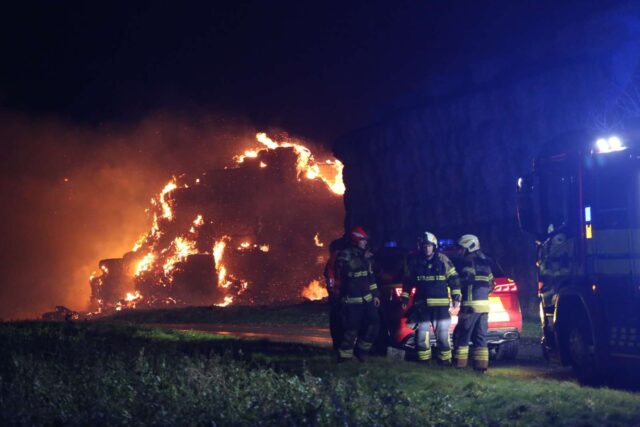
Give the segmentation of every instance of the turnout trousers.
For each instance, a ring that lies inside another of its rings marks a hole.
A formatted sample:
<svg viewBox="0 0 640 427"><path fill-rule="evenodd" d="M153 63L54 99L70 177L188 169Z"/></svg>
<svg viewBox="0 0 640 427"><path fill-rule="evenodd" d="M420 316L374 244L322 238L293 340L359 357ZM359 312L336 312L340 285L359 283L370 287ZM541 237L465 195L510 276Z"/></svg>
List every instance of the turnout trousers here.
<svg viewBox="0 0 640 427"><path fill-rule="evenodd" d="M436 339L436 344L437 358L439 362L447 364L451 363L452 356L449 337L449 328L451 323L451 319L448 306L437 306L433 307L422 307L416 312L415 319L417 321L416 338L416 347L418 359L424 362L429 361L432 357L430 339L430 329L432 326Z"/></svg>
<svg viewBox="0 0 640 427"><path fill-rule="evenodd" d="M463 368L468 365L469 353L469 343L471 342L473 346L472 356L474 369L485 371L488 368L489 358L488 346L486 337L488 328L488 313L478 313L467 310L464 311L464 306L459 316L459 320L454 334L455 338L455 348L454 355L456 367Z"/></svg>
<svg viewBox="0 0 640 427"><path fill-rule="evenodd" d="M355 349L357 357L361 358L369 352L374 341L376 340L379 328L379 316L378 309L374 306L373 302L364 302L366 303L351 304L343 303L342 308L342 317L343 335L339 350L339 355L340 359L349 359L353 358Z"/></svg>
<svg viewBox="0 0 640 427"><path fill-rule="evenodd" d="M338 350L342 340L343 335L342 318L342 305L340 297L336 294L330 293L329 296L329 313L330 333L332 338L333 348L334 350Z"/></svg>

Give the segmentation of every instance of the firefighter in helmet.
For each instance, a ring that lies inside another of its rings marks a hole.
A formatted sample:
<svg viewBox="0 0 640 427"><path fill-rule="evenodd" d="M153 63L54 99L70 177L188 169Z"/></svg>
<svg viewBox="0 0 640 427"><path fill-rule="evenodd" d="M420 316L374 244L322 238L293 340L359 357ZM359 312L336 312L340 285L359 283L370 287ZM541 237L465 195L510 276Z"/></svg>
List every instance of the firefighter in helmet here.
<svg viewBox="0 0 640 427"><path fill-rule="evenodd" d="M362 362L365 358L377 336L379 325L379 319L378 308L380 304L378 289L369 258L367 249L369 237L361 227L354 227L349 234L351 245L340 251L336 259L337 273L340 280L340 295L342 319L343 335L339 350L339 361L344 361L352 359L354 355Z"/></svg>
<svg viewBox="0 0 640 427"><path fill-rule="evenodd" d="M491 261L480 249L479 239L475 235L467 234L459 238L458 243L463 252L460 268L462 297L461 308L457 327L454 334L455 340L454 358L456 367L464 368L468 365L470 340L473 345L472 357L474 369L483 372L488 368L489 356L486 336L488 327L489 299L488 295L493 289L495 283L491 268Z"/></svg>
<svg viewBox="0 0 640 427"><path fill-rule="evenodd" d="M340 291L340 278L337 272L337 257L339 253L350 245L349 235L345 234L343 236L331 242L329 246L329 250L330 254L324 270L324 276L328 294L330 312L329 313L330 331L334 350L338 350L341 342L343 333L342 329Z"/></svg>
<svg viewBox="0 0 640 427"><path fill-rule="evenodd" d="M416 341L417 356L420 362L428 363L432 358L429 330L432 326L436 337L437 361L441 364L450 365L452 357L449 338L449 328L451 323L450 308L450 294L455 309L459 306L461 293L458 275L454 266L446 255L438 251L438 242L434 234L426 231L418 239L418 252L410 256L407 260L403 282L402 307L406 309L412 287L416 289L413 306L409 315L409 322L417 324Z"/></svg>

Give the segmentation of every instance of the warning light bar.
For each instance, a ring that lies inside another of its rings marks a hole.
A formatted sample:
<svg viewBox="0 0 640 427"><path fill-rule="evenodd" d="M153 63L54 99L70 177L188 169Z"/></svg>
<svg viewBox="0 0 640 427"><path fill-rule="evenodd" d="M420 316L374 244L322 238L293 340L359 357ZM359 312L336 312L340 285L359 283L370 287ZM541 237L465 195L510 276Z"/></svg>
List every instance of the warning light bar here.
<svg viewBox="0 0 640 427"><path fill-rule="evenodd" d="M612 152L621 151L627 148L623 144L620 138L616 136L612 136L608 138L600 138L595 142L597 153L608 153Z"/></svg>

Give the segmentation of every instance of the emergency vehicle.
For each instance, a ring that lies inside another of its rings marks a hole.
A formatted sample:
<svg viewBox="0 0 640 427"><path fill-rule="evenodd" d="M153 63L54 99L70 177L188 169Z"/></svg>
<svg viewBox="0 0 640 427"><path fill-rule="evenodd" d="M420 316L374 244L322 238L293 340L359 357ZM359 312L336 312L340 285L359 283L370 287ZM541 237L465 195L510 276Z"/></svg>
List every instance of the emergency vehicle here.
<svg viewBox="0 0 640 427"><path fill-rule="evenodd" d="M522 329L522 316L518 296L518 287L515 281L507 277L498 263L494 262L492 268L495 279L495 286L493 291L489 296L490 305L488 339L490 354L492 358L511 360L516 358ZM376 260L381 264L382 270L380 277L382 292L381 296L382 302L383 320L388 330L389 337L394 347L412 351L415 347L415 328L407 322L407 313L411 308L413 301L413 291L406 309L402 309L402 292L401 273L398 266L403 265L407 252L397 248L387 248L376 255ZM443 239L439 241L439 250L455 262L458 256L458 249L453 240ZM452 316L450 331L452 337L458 320L457 316ZM430 333L431 345L435 345L435 334Z"/></svg>
<svg viewBox="0 0 640 427"><path fill-rule="evenodd" d="M537 264L543 351L547 357L573 367L579 379L589 383L597 383L615 373L635 374L640 364L640 220L640 154L625 147L620 137L599 138L591 151L541 156L534 161L533 172L518 179L518 216L521 228L535 236L538 252Z"/></svg>

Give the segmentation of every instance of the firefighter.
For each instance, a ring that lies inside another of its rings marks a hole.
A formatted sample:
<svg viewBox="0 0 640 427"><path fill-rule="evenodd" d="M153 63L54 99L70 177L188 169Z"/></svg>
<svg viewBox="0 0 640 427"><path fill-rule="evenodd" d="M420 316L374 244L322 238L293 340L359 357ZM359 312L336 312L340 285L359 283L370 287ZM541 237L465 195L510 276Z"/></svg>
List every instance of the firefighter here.
<svg viewBox="0 0 640 427"><path fill-rule="evenodd" d="M339 277L336 273L337 266L336 261L339 252L343 250L349 246L349 238L346 234L341 237L332 241L329 247L330 255L324 270L324 276L329 298L330 313L329 311L330 331L333 344L333 349L337 351L341 342L343 332L342 328L341 315L340 286L340 282Z"/></svg>
<svg viewBox="0 0 640 427"><path fill-rule="evenodd" d="M379 319L378 308L380 304L379 292L372 269L367 249L369 237L361 227L356 227L351 230L349 237L351 242L350 246L338 253L336 261L338 277L340 281L340 296L343 332L343 336L338 352L340 361L351 360L354 356L363 362L377 336L379 325Z"/></svg>
<svg viewBox="0 0 640 427"><path fill-rule="evenodd" d="M436 338L436 346L438 363L450 366L452 357L449 336L449 328L451 323L450 308L450 294L455 309L459 306L461 293L458 275L454 266L447 256L438 251L438 243L435 235L427 231L418 238L418 252L410 256L407 261L405 271L405 277L403 281L402 308L406 309L412 288L416 289L413 306L410 311L409 322L417 324L416 341L416 348L419 361L428 364L432 357L429 330L432 325Z"/></svg>
<svg viewBox="0 0 640 427"><path fill-rule="evenodd" d="M488 326L489 300L488 296L494 286L494 280L491 268L491 261L480 249L479 239L475 235L467 234L459 238L458 243L463 252L460 268L462 298L461 307L457 328L454 334L455 340L455 348L454 352L455 366L459 368L464 368L468 365L469 353L469 341L473 344L472 356L474 369L483 372L487 370L489 361L489 355L486 337Z"/></svg>

